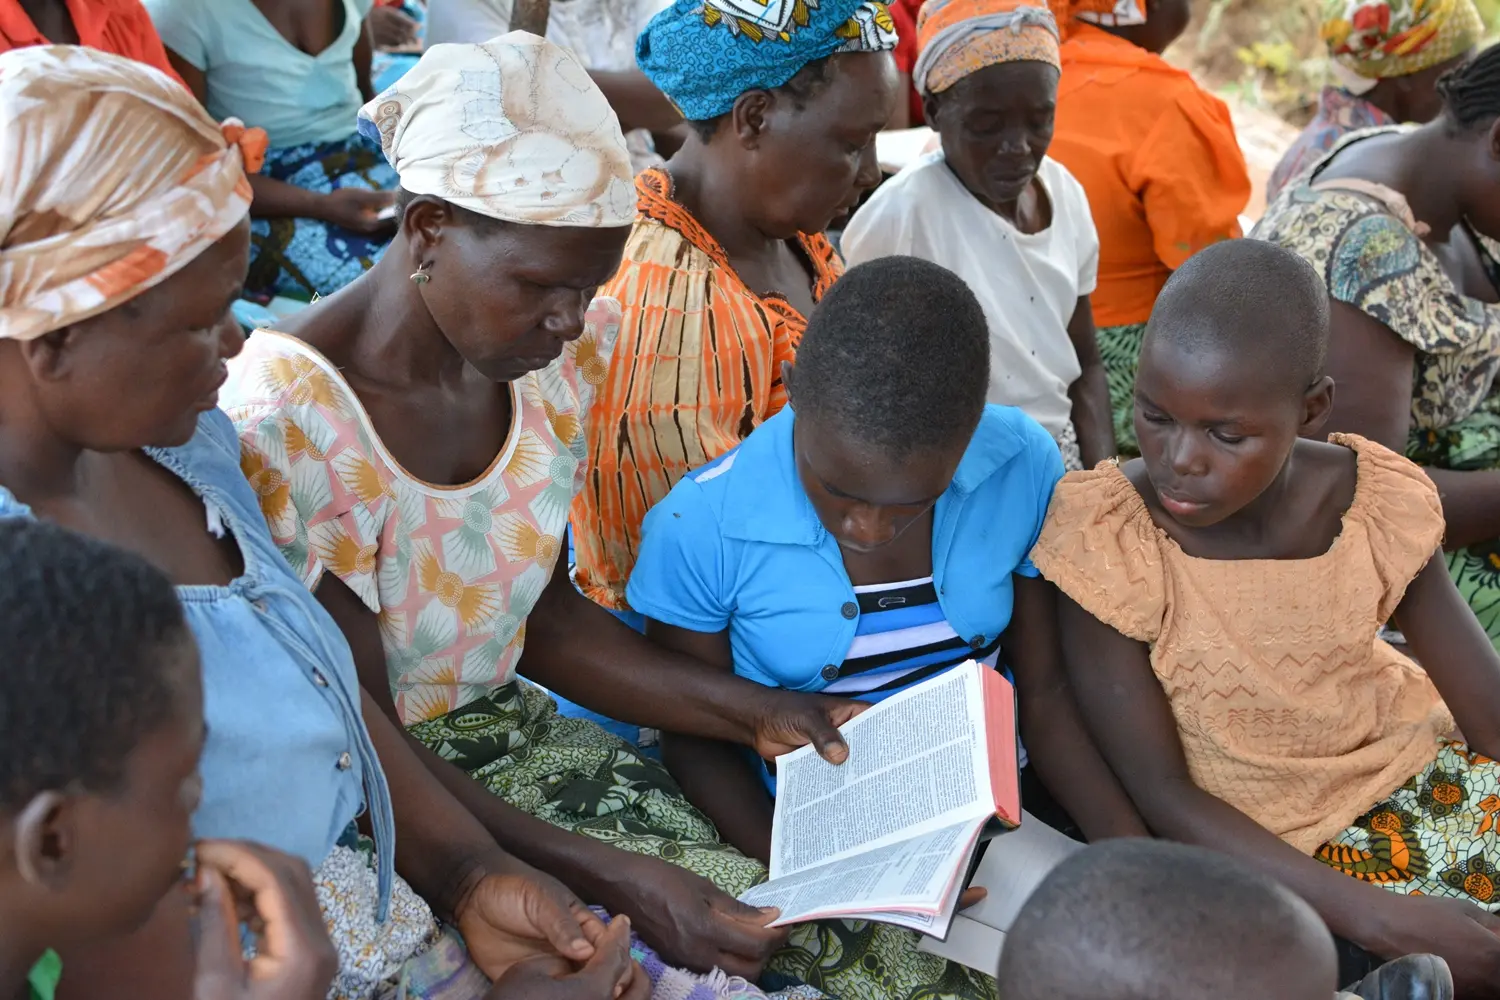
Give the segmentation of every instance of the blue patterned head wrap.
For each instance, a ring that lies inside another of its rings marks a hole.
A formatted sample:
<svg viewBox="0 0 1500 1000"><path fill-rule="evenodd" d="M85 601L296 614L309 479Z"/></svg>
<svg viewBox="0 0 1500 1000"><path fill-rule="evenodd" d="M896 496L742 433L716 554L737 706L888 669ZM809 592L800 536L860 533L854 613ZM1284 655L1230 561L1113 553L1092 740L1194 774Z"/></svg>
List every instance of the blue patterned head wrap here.
<svg viewBox="0 0 1500 1000"><path fill-rule="evenodd" d="M895 49L897 37L887 4L870 0L677 0L651 20L637 40L637 64L689 121L709 120L729 112L738 98L748 91L783 86L808 64L840 52L877 52Z"/></svg>

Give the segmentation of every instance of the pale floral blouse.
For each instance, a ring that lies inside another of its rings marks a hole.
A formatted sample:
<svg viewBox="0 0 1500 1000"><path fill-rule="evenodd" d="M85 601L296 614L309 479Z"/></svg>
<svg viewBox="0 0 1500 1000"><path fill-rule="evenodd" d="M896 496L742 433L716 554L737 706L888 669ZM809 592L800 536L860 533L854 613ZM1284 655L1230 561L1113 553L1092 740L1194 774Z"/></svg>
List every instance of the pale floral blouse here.
<svg viewBox="0 0 1500 1000"><path fill-rule="evenodd" d="M328 571L344 582L379 618L392 692L400 718L406 726L447 715L513 680L524 642L526 622L562 554L570 502L584 480L582 423L607 372L608 359L619 330L620 310L615 299L599 298L590 306L583 335L549 366L512 382L513 424L502 451L484 475L462 486L424 483L405 470L387 451L352 389L328 359L295 338L270 331L256 332L236 360L221 398L241 437L243 471L255 489L275 541L309 589Z"/></svg>

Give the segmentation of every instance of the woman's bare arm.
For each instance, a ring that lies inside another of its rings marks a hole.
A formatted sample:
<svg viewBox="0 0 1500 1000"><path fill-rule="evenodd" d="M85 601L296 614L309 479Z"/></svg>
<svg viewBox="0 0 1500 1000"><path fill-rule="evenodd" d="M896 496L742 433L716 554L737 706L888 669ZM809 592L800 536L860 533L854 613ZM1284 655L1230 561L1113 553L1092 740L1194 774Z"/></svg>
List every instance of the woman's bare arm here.
<svg viewBox="0 0 1500 1000"><path fill-rule="evenodd" d="M662 732L662 760L689 800L709 817L726 840L742 852L769 864L773 813L773 802L745 749L726 742ZM733 674L733 659L727 631L704 634L648 620L647 634L653 642L693 657L704 664L704 668Z"/></svg>
<svg viewBox="0 0 1500 1000"><path fill-rule="evenodd" d="M1335 383L1335 404L1326 431L1352 432L1378 442L1401 454L1406 450L1411 422L1412 385L1416 351L1386 326L1355 307L1333 301L1328 371ZM1444 544L1449 551L1500 537L1500 470L1461 471L1427 468L1427 472L1439 489L1447 528Z"/></svg>
<svg viewBox="0 0 1500 1000"><path fill-rule="evenodd" d="M1082 462L1085 468L1092 468L1100 462L1114 457L1117 453L1106 373L1098 347L1096 329L1089 296L1080 296L1067 328L1082 370L1080 377L1068 388L1072 404L1071 417L1078 440Z"/></svg>
<svg viewBox="0 0 1500 1000"><path fill-rule="evenodd" d="M1500 656L1452 580L1443 557L1435 554L1409 586L1395 613L1396 621L1414 654L1454 714L1459 728L1471 748L1491 758L1500 759Z"/></svg>

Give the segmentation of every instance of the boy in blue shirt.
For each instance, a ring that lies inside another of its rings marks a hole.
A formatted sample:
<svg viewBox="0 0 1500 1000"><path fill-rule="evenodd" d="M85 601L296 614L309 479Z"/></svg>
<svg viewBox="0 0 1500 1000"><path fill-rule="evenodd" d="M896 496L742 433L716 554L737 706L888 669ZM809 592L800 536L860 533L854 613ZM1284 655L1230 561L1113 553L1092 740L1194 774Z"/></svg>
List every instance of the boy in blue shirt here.
<svg viewBox="0 0 1500 1000"><path fill-rule="evenodd" d="M770 686L875 701L972 658L1012 673L1017 687L1021 733L1036 771L1023 774L1023 799L1035 816L1045 786L1090 839L1147 832L1083 728L1061 668L1053 591L1027 560L1064 467L1056 443L1040 426L1015 408L986 405L990 354L985 314L968 286L946 269L913 257L887 257L853 268L814 310L796 360L783 373L792 405L754 431L738 448L683 479L645 519L643 545L627 591L630 605L646 617L649 637L716 667ZM737 747L663 733L663 758L687 795L741 851L768 860L773 804L764 767Z"/></svg>

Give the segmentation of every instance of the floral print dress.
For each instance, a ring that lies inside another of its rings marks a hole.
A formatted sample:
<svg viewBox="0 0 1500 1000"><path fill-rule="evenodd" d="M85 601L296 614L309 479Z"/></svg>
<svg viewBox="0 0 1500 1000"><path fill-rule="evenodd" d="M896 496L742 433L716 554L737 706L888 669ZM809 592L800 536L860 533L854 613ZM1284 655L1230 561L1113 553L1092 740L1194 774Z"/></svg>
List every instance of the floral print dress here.
<svg viewBox="0 0 1500 1000"><path fill-rule="evenodd" d="M488 470L472 482L456 486L427 484L406 471L387 451L354 391L331 363L303 342L268 330L255 334L235 362L223 397L241 436L243 470L257 492L277 546L311 589L330 572L378 614L396 708L406 726L442 717L512 682L524 644L524 623L550 578L560 553L571 500L583 476L581 421L604 375L618 325L618 305L602 298L591 307L585 331L553 364L510 383L514 418L504 446Z"/></svg>

